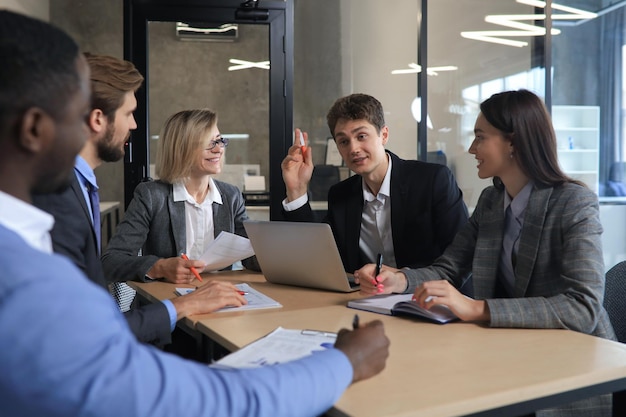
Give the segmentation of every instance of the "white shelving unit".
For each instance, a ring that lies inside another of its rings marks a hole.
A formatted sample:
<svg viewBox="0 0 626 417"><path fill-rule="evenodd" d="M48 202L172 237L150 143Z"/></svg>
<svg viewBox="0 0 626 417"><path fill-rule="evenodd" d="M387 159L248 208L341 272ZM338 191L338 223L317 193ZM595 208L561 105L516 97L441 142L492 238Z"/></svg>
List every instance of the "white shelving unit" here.
<svg viewBox="0 0 626 417"><path fill-rule="evenodd" d="M557 139L557 149L560 166L568 176L583 182L593 191L598 192L599 167L599 142L600 120L600 110L598 106L579 106L560 105L552 107L552 117Z"/></svg>

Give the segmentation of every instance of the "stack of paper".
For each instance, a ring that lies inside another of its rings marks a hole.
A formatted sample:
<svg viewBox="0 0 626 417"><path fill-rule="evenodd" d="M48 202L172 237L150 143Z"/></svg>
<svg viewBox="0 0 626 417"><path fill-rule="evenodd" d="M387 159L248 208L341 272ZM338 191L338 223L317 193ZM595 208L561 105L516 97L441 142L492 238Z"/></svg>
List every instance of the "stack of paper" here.
<svg viewBox="0 0 626 417"><path fill-rule="evenodd" d="M250 243L249 239L232 233L222 231L211 244L200 258L206 265L204 271L213 271L220 270L231 265L236 262L254 255L254 251Z"/></svg>
<svg viewBox="0 0 626 417"><path fill-rule="evenodd" d="M239 290L247 293L243 296L247 299L248 304L238 307L225 307L216 311L219 312L226 311L259 309L274 308L279 308L283 306L280 303L257 290L245 283L235 285ZM196 288L176 288L176 294L183 295L193 292Z"/></svg>
<svg viewBox="0 0 626 417"><path fill-rule="evenodd" d="M283 363L298 359L310 355L315 351L319 351L333 347L336 339L336 333L321 331L286 329L279 327L268 335L217 361L213 366L236 368L253 368Z"/></svg>

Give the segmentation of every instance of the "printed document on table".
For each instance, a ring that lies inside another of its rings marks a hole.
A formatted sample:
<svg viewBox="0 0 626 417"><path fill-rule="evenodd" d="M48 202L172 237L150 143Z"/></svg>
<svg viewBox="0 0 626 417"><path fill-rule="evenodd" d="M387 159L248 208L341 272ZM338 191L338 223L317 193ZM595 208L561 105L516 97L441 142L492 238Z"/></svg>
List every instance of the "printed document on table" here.
<svg viewBox="0 0 626 417"><path fill-rule="evenodd" d="M255 341L215 362L213 366L233 368L254 368L288 362L308 356L317 351L321 351L333 347L337 337L336 333L323 331L290 329L279 327L267 335Z"/></svg>
<svg viewBox="0 0 626 417"><path fill-rule="evenodd" d="M199 259L206 263L205 271L213 271L220 270L231 265L236 262L254 255L254 251L250 243L249 239L229 232L222 231Z"/></svg>
<svg viewBox="0 0 626 417"><path fill-rule="evenodd" d="M238 307L228 306L218 310L216 312L236 311L247 310L273 308L279 308L283 306L280 303L245 283L235 285L239 290L246 293L244 296L248 304ZM185 295L192 292L197 288L188 288L185 287L181 288L176 288L176 293L179 295Z"/></svg>

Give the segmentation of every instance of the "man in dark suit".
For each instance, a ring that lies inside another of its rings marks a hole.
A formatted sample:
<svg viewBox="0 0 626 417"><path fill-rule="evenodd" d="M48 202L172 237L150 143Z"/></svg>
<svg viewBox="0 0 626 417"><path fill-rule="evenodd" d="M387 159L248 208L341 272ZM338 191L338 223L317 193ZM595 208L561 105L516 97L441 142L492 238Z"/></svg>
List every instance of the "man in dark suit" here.
<svg viewBox="0 0 626 417"><path fill-rule="evenodd" d="M467 222L468 214L459 188L449 169L443 165L401 159L385 149L389 136L389 128L385 125L382 105L376 98L363 94L353 94L337 100L327 114L328 126L344 162L355 175L331 187L328 194L328 211L325 221L330 224L346 271L352 272L366 264L376 262L378 253L382 255L385 263L399 268L430 265L452 241L458 230ZM290 149L282 164L283 177L287 191L287 197L283 204L285 219L293 221L313 221L314 217L306 194L313 169L312 150L304 145L309 142L307 135L296 128L296 136L302 135Z"/></svg>
<svg viewBox="0 0 626 417"><path fill-rule="evenodd" d="M137 128L133 115L136 105L135 92L142 84L143 78L132 63L109 56L85 54L91 71L92 107L86 122L89 130L89 138L76 159L74 172L70 175L71 186L57 194L33 195L33 204L55 216L55 225L51 232L54 252L68 256L93 282L108 288L100 259L100 242L99 205L90 199L90 194L98 189L94 169L104 162L120 161L124 154L124 146L130 135L130 131ZM246 302L232 284L221 282L210 282L193 293L170 300L130 309L125 315L131 329L140 341L163 345L171 343L171 333L178 319L191 314L207 313L228 305L240 305Z"/></svg>

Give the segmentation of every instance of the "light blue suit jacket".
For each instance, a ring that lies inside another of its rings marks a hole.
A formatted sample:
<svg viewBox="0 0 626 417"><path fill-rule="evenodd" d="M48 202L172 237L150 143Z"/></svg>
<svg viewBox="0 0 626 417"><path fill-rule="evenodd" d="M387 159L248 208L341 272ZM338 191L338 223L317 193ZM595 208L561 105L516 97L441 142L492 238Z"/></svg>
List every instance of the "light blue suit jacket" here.
<svg viewBox="0 0 626 417"><path fill-rule="evenodd" d="M159 181L150 181L137 185L133 198L126 211L122 222L118 225L115 233L109 242L102 258L106 278L111 281L120 280L132 280L145 281L145 273L161 258L175 257L186 251L185 201L175 202L173 198L173 185ZM214 181L222 199L222 204L212 203L215 238L222 230L247 237L243 224L248 219L242 194L237 187L220 181ZM241 261L246 268L260 271L256 258L252 257ZM140 249L142 256L138 256Z"/></svg>

